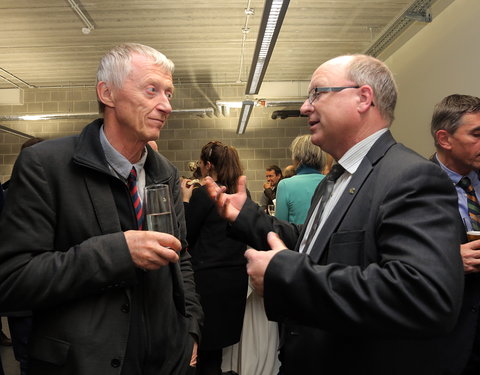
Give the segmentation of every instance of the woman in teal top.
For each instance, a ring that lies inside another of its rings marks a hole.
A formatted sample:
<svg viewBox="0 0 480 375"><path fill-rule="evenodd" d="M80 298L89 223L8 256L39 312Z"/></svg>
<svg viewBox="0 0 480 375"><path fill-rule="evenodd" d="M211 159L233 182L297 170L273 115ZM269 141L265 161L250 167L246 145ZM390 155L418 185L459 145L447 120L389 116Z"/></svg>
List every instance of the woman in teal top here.
<svg viewBox="0 0 480 375"><path fill-rule="evenodd" d="M321 172L324 168L326 160L326 155L319 147L312 144L310 139L310 135L303 135L295 138L290 146L293 162L296 168L296 174L289 178L283 179L278 183L276 199L276 209L275 216L279 219L298 224L303 224L306 218L313 194L320 181L325 177Z"/></svg>

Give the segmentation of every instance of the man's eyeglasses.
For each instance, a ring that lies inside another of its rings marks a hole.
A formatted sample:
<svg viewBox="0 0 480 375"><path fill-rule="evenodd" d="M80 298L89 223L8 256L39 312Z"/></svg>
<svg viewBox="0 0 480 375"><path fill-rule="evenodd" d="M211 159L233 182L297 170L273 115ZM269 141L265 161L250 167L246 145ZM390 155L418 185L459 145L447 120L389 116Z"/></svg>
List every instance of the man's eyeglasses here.
<svg viewBox="0 0 480 375"><path fill-rule="evenodd" d="M321 93L330 92L337 92L341 91L345 89L354 88L358 88L361 86L344 86L342 87L316 87L311 89L308 96L308 100L310 104L314 104L312 103L319 97Z"/></svg>

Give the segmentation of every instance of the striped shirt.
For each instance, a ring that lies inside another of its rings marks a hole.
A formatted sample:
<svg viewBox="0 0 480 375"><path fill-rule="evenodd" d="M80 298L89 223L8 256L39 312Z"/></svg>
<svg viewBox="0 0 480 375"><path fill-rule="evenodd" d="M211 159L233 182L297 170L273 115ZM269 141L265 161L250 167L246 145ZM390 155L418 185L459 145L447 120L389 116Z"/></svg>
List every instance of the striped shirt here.
<svg viewBox="0 0 480 375"><path fill-rule="evenodd" d="M305 252L305 243L311 229L321 201L320 199L307 224L307 227L303 238L300 245L299 251L309 254L326 220L330 215L345 189L348 185L352 177L371 148L374 144L388 129L385 128L378 131L356 144L346 152L338 162L345 170L335 183L332 194L326 203L317 232L312 239L308 248Z"/></svg>

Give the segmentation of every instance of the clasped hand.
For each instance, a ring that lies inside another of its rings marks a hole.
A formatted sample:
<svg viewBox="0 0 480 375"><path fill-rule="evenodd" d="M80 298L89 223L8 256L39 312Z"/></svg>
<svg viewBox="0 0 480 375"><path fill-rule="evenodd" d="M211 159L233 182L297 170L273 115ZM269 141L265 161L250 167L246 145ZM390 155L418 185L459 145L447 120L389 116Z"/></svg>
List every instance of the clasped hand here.
<svg viewBox="0 0 480 375"><path fill-rule="evenodd" d="M251 283L256 293L262 297L264 294L264 278L266 270L272 258L280 252L286 250L286 246L275 232L269 232L267 238L269 245L272 250L260 251L252 249L248 249L245 253L245 257L247 258L247 272L250 277Z"/></svg>

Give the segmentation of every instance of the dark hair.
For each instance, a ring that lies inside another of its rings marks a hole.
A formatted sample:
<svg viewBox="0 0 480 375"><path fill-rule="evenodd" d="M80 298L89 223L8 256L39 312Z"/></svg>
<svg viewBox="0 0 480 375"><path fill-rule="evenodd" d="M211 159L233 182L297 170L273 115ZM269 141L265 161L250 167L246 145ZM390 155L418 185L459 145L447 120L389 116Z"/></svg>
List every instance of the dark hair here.
<svg viewBox="0 0 480 375"><path fill-rule="evenodd" d="M277 176L278 175L283 176L282 173L282 171L279 166L275 165L272 165L268 167L267 166L266 171L270 171L273 170Z"/></svg>
<svg viewBox="0 0 480 375"><path fill-rule="evenodd" d="M462 119L465 114L474 113L480 113L480 98L468 95L453 94L446 97L440 102L435 105L431 123L431 133L435 141L435 146L439 147L436 138L436 134L438 130L445 130L450 134L454 134L460 125Z"/></svg>
<svg viewBox="0 0 480 375"><path fill-rule="evenodd" d="M21 150L28 147L33 146L33 145L41 142L45 140L44 139L39 137L33 137L31 138L30 138L21 145Z"/></svg>
<svg viewBox="0 0 480 375"><path fill-rule="evenodd" d="M201 151L200 158L205 165L209 161L213 166L217 175L217 182L227 188L226 193L236 193L238 179L243 173L238 153L234 147L226 145L218 141L211 141L204 146Z"/></svg>

